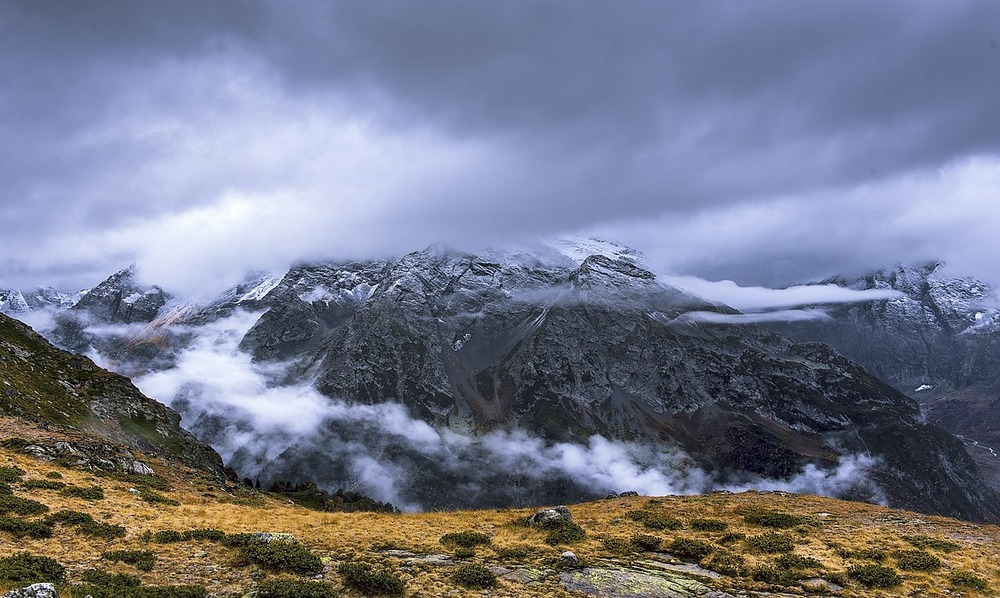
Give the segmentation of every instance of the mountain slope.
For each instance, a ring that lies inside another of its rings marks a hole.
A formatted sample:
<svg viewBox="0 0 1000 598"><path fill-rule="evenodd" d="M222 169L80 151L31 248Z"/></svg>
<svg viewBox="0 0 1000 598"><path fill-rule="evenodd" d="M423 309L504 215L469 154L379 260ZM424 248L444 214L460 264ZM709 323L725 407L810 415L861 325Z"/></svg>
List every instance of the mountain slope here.
<svg viewBox="0 0 1000 598"><path fill-rule="evenodd" d="M99 368L86 357L69 354L54 347L24 324L0 313L0 414L68 428L100 440L90 444L98 454L114 444L153 455L161 455L214 474L220 478L225 478L221 458L209 447L181 428L179 416L165 406L142 395L128 379ZM123 464L141 471L143 467L127 460L115 463L115 459L103 464L112 467ZM97 467L104 457L86 456Z"/></svg>
<svg viewBox="0 0 1000 598"><path fill-rule="evenodd" d="M346 485L387 502L431 508L544 503L592 498L623 489L623 469L636 479L655 479L659 491L698 492L720 487L774 486L789 479L815 490L974 519L996 519L998 502L955 437L922 422L917 405L824 345L795 342L758 326L715 323L736 312L660 283L635 254L615 247L575 245L555 251L465 253L435 246L398 259L297 265L282 277L259 275L204 307L166 303L147 318L102 338L79 317L75 339L95 339L88 345L159 389L157 398L177 408L194 434L216 446L242 475L273 481L314 482L330 490ZM109 280L104 291L87 295L109 302L80 305L66 314L113 320L126 290L118 279ZM195 365L211 362L253 383L236 389L214 383Z"/></svg>

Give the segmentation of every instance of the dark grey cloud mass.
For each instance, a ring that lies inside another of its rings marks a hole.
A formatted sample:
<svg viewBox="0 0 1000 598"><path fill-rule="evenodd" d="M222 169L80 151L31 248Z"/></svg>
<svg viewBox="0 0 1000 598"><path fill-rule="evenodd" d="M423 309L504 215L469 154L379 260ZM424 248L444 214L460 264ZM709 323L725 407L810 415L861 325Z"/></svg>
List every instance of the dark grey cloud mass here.
<svg viewBox="0 0 1000 598"><path fill-rule="evenodd" d="M637 247L663 272L775 285L914 260L943 258L959 270L1000 283L998 194L1000 175L1000 4L991 1L801 2L542 1L470 2L455 0L375 2L183 1L171 2L12 0L0 4L0 287L54 284L67 288L89 286L133 259L162 284L187 291L237 278L247 269L279 267L298 258L400 252L440 240L468 248L570 234L600 234Z"/></svg>

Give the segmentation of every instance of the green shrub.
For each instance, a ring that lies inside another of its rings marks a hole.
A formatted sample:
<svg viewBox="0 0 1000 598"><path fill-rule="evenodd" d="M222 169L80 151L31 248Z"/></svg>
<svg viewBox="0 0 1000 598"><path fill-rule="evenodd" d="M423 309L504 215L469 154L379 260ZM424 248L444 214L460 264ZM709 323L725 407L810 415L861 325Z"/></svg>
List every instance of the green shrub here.
<svg viewBox="0 0 1000 598"><path fill-rule="evenodd" d="M818 569L823 568L822 563L817 559L793 553L786 553L778 557L775 561L775 565L780 568L797 570L806 569Z"/></svg>
<svg viewBox="0 0 1000 598"><path fill-rule="evenodd" d="M65 568L56 561L48 557L32 555L26 552L20 552L11 556L0 559L0 581L25 585L42 582L61 583L65 577Z"/></svg>
<svg viewBox="0 0 1000 598"><path fill-rule="evenodd" d="M927 552L922 550L908 550L904 551L896 551L893 555L900 569L910 571L935 571L941 568L941 560Z"/></svg>
<svg viewBox="0 0 1000 598"><path fill-rule="evenodd" d="M236 533L234 534L226 534L221 541L221 544L228 547L241 548L251 543L260 541L253 538L253 534L249 533Z"/></svg>
<svg viewBox="0 0 1000 598"><path fill-rule="evenodd" d="M728 525L725 521L713 519L692 519L689 523L692 530L704 532L723 532L728 529Z"/></svg>
<svg viewBox="0 0 1000 598"><path fill-rule="evenodd" d="M641 551L656 551L662 546L662 539L656 536L645 534L635 534L630 539L630 545L635 549Z"/></svg>
<svg viewBox="0 0 1000 598"><path fill-rule="evenodd" d="M389 595L401 595L405 589L405 584L398 576L389 571L373 571L369 564L345 562L338 566L338 572L341 576L345 585L366 594Z"/></svg>
<svg viewBox="0 0 1000 598"><path fill-rule="evenodd" d="M12 535L16 538L30 537L36 539L50 538L53 534L52 525L42 521L27 520L0 516L0 531L6 532Z"/></svg>
<svg viewBox="0 0 1000 598"><path fill-rule="evenodd" d="M489 535L480 532L469 531L448 533L442 536L439 541L442 545L463 547L470 548L481 545L490 545L492 541Z"/></svg>
<svg viewBox="0 0 1000 598"><path fill-rule="evenodd" d="M854 558L864 560L869 560L881 563L885 561L888 555L886 551L881 549L867 547L854 550L850 550L838 548L835 552L843 558Z"/></svg>
<svg viewBox="0 0 1000 598"><path fill-rule="evenodd" d="M688 538L675 538L667 548L670 553L684 559L700 560L707 556L712 552L713 548L711 544L700 540Z"/></svg>
<svg viewBox="0 0 1000 598"><path fill-rule="evenodd" d="M122 562L133 566L142 571L151 571L156 561L156 555L149 551L111 551L102 553L102 559L114 562Z"/></svg>
<svg viewBox="0 0 1000 598"><path fill-rule="evenodd" d="M52 479L61 479L63 476L60 472L56 471L50 471L45 474L46 479L47 478Z"/></svg>
<svg viewBox="0 0 1000 598"><path fill-rule="evenodd" d="M959 544L946 540L925 535L905 535L901 538L916 548L923 549L932 549L947 553L958 551L961 547Z"/></svg>
<svg viewBox="0 0 1000 598"><path fill-rule="evenodd" d="M791 552L794 548L794 543L792 539L780 533L774 532L768 532L764 534L748 537L746 541L747 546L751 551L761 553L776 553Z"/></svg>
<svg viewBox="0 0 1000 598"><path fill-rule="evenodd" d="M260 541L252 541L240 548L240 555L244 561L252 562L267 568L293 573L305 574L310 575L319 573L323 567L320 558L309 551L309 549L299 544L277 541L268 542Z"/></svg>
<svg viewBox="0 0 1000 598"><path fill-rule="evenodd" d="M158 493L148 488L142 487L139 490L139 498L144 501L153 504L162 504L170 506L179 506L181 502Z"/></svg>
<svg viewBox="0 0 1000 598"><path fill-rule="evenodd" d="M93 538L98 538L111 539L124 537L126 534L126 528L122 526L93 521L79 524L75 526L76 532L80 535Z"/></svg>
<svg viewBox="0 0 1000 598"><path fill-rule="evenodd" d="M81 584L72 587L75 596L88 595L94 598L203 598L207 593L205 587L198 585L156 586L123 587L119 586L103 586L88 584Z"/></svg>
<svg viewBox="0 0 1000 598"><path fill-rule="evenodd" d="M83 572L81 578L83 582L95 585L109 587L137 587L141 585L141 580L135 576L124 574L112 574L100 569L91 569Z"/></svg>
<svg viewBox="0 0 1000 598"><path fill-rule="evenodd" d="M74 497L89 500L101 500L105 498L105 495L102 487L96 485L87 487L82 487L70 485L62 489L61 494L70 497Z"/></svg>
<svg viewBox="0 0 1000 598"><path fill-rule="evenodd" d="M631 542L618 537L606 538L601 539L602 546L606 551L618 554L627 554L632 552L632 546Z"/></svg>
<svg viewBox="0 0 1000 598"><path fill-rule="evenodd" d="M745 522L766 527L781 529L791 528L800 525L814 523L813 519L809 517L774 511L763 509L748 509L741 513Z"/></svg>
<svg viewBox="0 0 1000 598"><path fill-rule="evenodd" d="M41 489L50 490L61 490L67 486L64 482L46 479L27 479L29 480L24 480L19 483L20 487L27 490Z"/></svg>
<svg viewBox="0 0 1000 598"><path fill-rule="evenodd" d="M746 534L741 532L727 532L718 538L718 543L723 544L729 544L744 540L747 538Z"/></svg>
<svg viewBox="0 0 1000 598"><path fill-rule="evenodd" d="M798 583L799 576L794 571L765 565L756 567L751 572L751 577L753 580L775 585L789 586Z"/></svg>
<svg viewBox="0 0 1000 598"><path fill-rule="evenodd" d="M68 525L76 525L95 522L93 517L89 514L73 510L61 510L50 514L45 517L44 521L50 524L58 523Z"/></svg>
<svg viewBox="0 0 1000 598"><path fill-rule="evenodd" d="M0 467L0 482L12 483L20 481L25 473L25 471L16 466L8 466L4 467Z"/></svg>
<svg viewBox="0 0 1000 598"><path fill-rule="evenodd" d="M896 586L902 583L902 579L894 569L876 564L869 564L867 565L856 565L848 568L848 576L868 588L888 588Z"/></svg>
<svg viewBox="0 0 1000 598"><path fill-rule="evenodd" d="M184 540L184 536L181 532L174 530L161 530L152 534L151 539L153 542L160 543L169 543L180 542Z"/></svg>
<svg viewBox="0 0 1000 598"><path fill-rule="evenodd" d="M6 495L0 494L0 515L12 512L22 516L38 515L49 511L49 507L40 502L11 495Z"/></svg>
<svg viewBox="0 0 1000 598"><path fill-rule="evenodd" d="M569 544L586 539L586 532L577 524L567 520L559 519L558 527L552 526L546 527L548 533L544 539L545 543L553 546L563 544Z"/></svg>
<svg viewBox="0 0 1000 598"><path fill-rule="evenodd" d="M977 575L969 571L954 571L949 574L949 581L955 586L978 590L987 590L989 586L988 581L984 578Z"/></svg>
<svg viewBox="0 0 1000 598"><path fill-rule="evenodd" d="M647 510L633 510L626 513L627 517L644 525L646 528L656 530L675 530L680 529L684 526L681 521L673 517Z"/></svg>
<svg viewBox="0 0 1000 598"><path fill-rule="evenodd" d="M452 573L452 579L458 584L469 588L478 589L483 589L493 587L496 583L496 575L488 568L481 564L467 564L459 567Z"/></svg>
<svg viewBox="0 0 1000 598"><path fill-rule="evenodd" d="M742 576L746 574L745 558L741 555L727 550L717 550L702 561L701 565L706 568L728 576Z"/></svg>
<svg viewBox="0 0 1000 598"><path fill-rule="evenodd" d="M257 598L335 598L339 595L331 584L323 582L307 581L290 578L279 578L262 581L258 586Z"/></svg>
<svg viewBox="0 0 1000 598"><path fill-rule="evenodd" d="M456 558L471 558L475 556L476 552L475 548L462 546L458 546L453 551L453 556Z"/></svg>
<svg viewBox="0 0 1000 598"><path fill-rule="evenodd" d="M11 486L6 482L0 481L0 495L13 495L13 490Z"/></svg>
<svg viewBox="0 0 1000 598"><path fill-rule="evenodd" d="M186 531L183 534L185 540L206 541L220 542L224 540L226 534L220 530L200 528Z"/></svg>

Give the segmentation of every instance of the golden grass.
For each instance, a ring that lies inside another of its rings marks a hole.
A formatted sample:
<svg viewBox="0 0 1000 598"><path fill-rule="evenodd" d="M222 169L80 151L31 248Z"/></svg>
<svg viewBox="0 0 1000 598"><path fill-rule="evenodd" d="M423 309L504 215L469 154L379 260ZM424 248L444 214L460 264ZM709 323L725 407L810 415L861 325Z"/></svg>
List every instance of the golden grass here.
<svg viewBox="0 0 1000 598"><path fill-rule="evenodd" d="M474 559L491 566L553 568L559 555L569 547L587 564L638 563L648 556L615 554L604 547L602 539L629 540L633 534L644 533L662 538L665 547L675 537L689 537L719 543L723 532L697 532L687 528L674 531L652 531L625 516L630 509L651 508L685 522L702 517L727 521L730 532L756 535L769 530L743 522L741 509L763 508L814 517L815 524L780 531L795 539L795 553L818 559L834 577L860 561L842 558L837 551L878 548L887 551L913 548L900 538L908 534L923 534L955 541L962 549L949 554L935 552L945 565L935 573L902 572L904 584L893 589L872 591L850 582L841 596L899 595L956 596L946 578L952 570L971 571L988 580L992 587L1000 587L1000 528L814 496L754 492L686 497L630 497L569 506L576 522L588 532L588 539L568 547L545 545L542 532L510 524L517 518L529 515L537 509L459 511L395 515L371 513L322 513L308 510L275 496L253 494L259 506L232 503L241 497L220 490L216 482L195 472L151 459L150 464L173 485L173 491L161 492L181 502L177 507L148 504L130 491L126 483L59 466L4 449L0 451L0 466L15 465L27 471L26 478L43 478L48 471L60 471L66 484L103 486L107 498L95 502L63 496L56 490L14 491L44 503L53 510L72 509L87 512L100 521L126 526L125 539L97 540L77 535L72 529L58 526L53 539L17 539L0 532L0 555L23 550L52 557L67 566L69 581L78 582L83 571L96 567L139 576L145 584L203 584L214 595L244 594L269 572L235 564L235 551L211 542L149 543L139 538L144 532L214 528L229 533L266 531L290 533L333 566L322 577L340 587L336 564L347 561L361 561L396 571L407 584L407 596L480 596L484 593L458 587L450 580L448 567L406 563L405 558L385 554L386 546L422 555L453 552L438 542L445 533L471 530L490 534L493 545L477 548ZM490 596L569 596L552 575L535 587L502 579ZM140 572L127 565L102 561L99 553L108 550L153 550L159 559L152 572ZM710 585L729 592L775 590L745 577L723 577ZM750 554L739 540L728 547L744 556L749 568L774 562L777 555ZM516 547L528 555L501 558L499 554Z"/></svg>

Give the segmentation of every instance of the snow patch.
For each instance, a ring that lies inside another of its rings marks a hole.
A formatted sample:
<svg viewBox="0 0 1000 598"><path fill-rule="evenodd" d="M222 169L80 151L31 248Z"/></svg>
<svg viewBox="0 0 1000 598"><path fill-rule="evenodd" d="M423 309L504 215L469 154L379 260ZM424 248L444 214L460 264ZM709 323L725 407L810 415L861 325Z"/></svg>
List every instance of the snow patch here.
<svg viewBox="0 0 1000 598"><path fill-rule="evenodd" d="M914 389L914 392L919 392L933 389L933 386L927 384L923 384Z"/></svg>
<svg viewBox="0 0 1000 598"><path fill-rule="evenodd" d="M275 288L283 280L283 275L268 275L255 287L237 299L236 303L241 303L247 301L257 301L263 298Z"/></svg>

